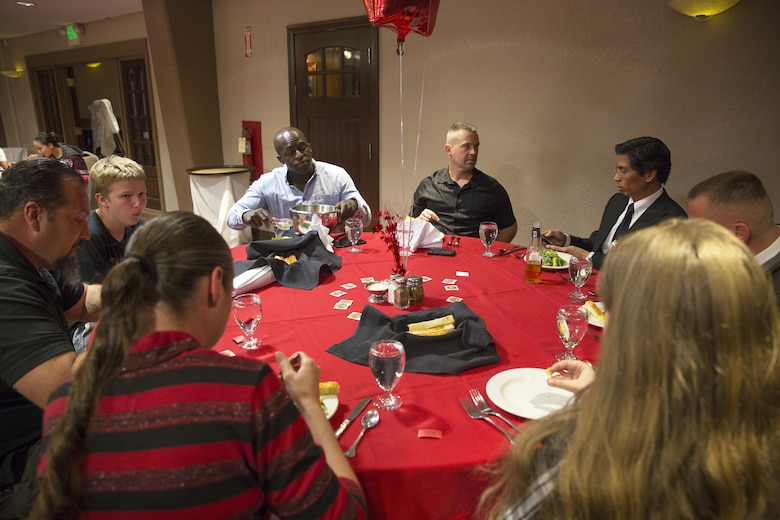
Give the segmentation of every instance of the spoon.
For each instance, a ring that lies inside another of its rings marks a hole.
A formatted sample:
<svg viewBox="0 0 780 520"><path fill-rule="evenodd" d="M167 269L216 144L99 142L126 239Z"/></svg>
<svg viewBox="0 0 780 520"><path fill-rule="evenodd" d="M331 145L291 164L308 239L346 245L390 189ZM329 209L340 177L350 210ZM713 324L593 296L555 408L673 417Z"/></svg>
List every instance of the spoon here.
<svg viewBox="0 0 780 520"><path fill-rule="evenodd" d="M361 424L363 428L354 442L346 452L344 453L347 458L351 458L355 457L357 447L363 436L367 430L377 425L379 421L379 414L377 410L371 409L361 418Z"/></svg>

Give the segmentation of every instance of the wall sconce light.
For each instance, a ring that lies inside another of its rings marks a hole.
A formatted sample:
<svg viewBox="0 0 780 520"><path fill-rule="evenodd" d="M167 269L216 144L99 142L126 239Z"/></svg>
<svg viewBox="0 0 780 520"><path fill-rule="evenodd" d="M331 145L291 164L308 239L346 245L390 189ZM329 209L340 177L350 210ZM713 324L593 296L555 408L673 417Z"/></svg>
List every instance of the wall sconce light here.
<svg viewBox="0 0 780 520"><path fill-rule="evenodd" d="M102 64L102 62L91 62L89 63L85 63L86 67L94 69L100 67Z"/></svg>
<svg viewBox="0 0 780 520"><path fill-rule="evenodd" d="M671 0L667 3L672 9L684 15L692 17L698 21L705 21L714 16L722 13L737 4L741 0Z"/></svg>
<svg viewBox="0 0 780 520"><path fill-rule="evenodd" d="M0 73L4 76L13 79L21 78L23 70L2 70L4 71L0 71Z"/></svg>

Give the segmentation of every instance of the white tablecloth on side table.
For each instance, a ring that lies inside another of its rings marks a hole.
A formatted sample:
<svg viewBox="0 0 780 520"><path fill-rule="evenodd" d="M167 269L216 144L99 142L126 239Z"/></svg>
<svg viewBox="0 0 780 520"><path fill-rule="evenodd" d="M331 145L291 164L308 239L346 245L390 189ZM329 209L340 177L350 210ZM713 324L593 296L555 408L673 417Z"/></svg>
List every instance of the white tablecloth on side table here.
<svg viewBox="0 0 780 520"><path fill-rule="evenodd" d="M190 185L192 196L194 213L206 219L218 230L230 247L250 242L252 238L250 228L240 231L229 228L226 223L227 213L232 206L246 191L250 182L251 167L241 166L215 166L189 169L190 177Z"/></svg>

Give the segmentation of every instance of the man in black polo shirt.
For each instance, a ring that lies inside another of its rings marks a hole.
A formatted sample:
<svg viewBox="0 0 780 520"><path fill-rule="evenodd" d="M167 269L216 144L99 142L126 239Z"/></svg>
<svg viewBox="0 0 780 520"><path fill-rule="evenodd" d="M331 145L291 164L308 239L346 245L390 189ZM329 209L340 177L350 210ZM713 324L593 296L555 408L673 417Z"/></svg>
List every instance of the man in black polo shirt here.
<svg viewBox="0 0 780 520"><path fill-rule="evenodd" d="M410 216L430 222L440 231L446 234L479 237L479 222L488 221L496 222L499 229L497 241L510 242L516 234L517 224L509 197L506 191L497 180L475 168L480 144L476 126L466 123L454 123L448 131L445 150L450 159L448 167L442 169L423 179L415 192Z"/></svg>
<svg viewBox="0 0 780 520"><path fill-rule="evenodd" d="M27 517L38 488L35 472L39 456L43 410L53 389L76 370L84 355L77 357L69 336L67 321L93 321L97 320L100 301L100 287L78 284L78 271L75 261L75 248L90 237L87 225L90 208L86 184L75 170L52 159L35 159L20 162L5 172L0 182L0 476L0 520ZM60 281L56 281L52 273L56 273Z"/></svg>

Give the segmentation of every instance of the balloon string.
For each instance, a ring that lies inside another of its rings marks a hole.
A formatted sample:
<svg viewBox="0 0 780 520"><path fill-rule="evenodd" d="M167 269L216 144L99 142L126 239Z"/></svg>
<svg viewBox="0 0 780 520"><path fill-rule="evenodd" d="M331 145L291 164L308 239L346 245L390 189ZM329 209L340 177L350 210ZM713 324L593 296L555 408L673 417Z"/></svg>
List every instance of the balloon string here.
<svg viewBox="0 0 780 520"><path fill-rule="evenodd" d="M415 155L413 170L413 179L416 179L417 166L419 154L422 118L423 112L425 85L427 63L428 43L426 39L423 60L423 66L421 88L417 133L417 137Z"/></svg>
<svg viewBox="0 0 780 520"><path fill-rule="evenodd" d="M403 80L404 79L403 72L403 52L399 54L399 90L400 112L400 144L401 166L402 201L406 204L405 179L404 143L404 129ZM405 214L408 213L404 207Z"/></svg>

